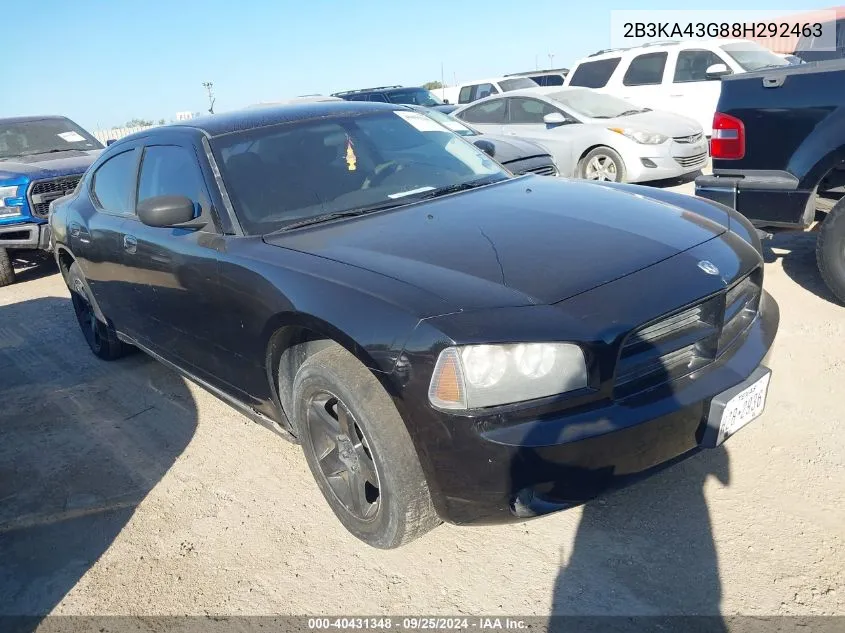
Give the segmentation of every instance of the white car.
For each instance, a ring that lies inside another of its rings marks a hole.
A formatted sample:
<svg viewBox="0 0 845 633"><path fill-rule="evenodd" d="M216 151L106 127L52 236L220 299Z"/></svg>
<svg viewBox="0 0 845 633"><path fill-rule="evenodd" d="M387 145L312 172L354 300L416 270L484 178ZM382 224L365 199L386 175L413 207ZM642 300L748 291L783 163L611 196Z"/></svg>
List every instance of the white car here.
<svg viewBox="0 0 845 633"><path fill-rule="evenodd" d="M484 79L462 83L455 86L443 89L444 96L453 104L466 104L489 96L517 90L533 89L540 88L539 84L531 78L524 76L505 76L500 78Z"/></svg>
<svg viewBox="0 0 845 633"><path fill-rule="evenodd" d="M457 108L451 115L472 125L484 133L511 135L540 144L550 152L562 176L621 182L641 182L677 177L700 170L707 163L708 147L701 126L694 120L680 115L637 107L622 99L585 88L557 88L517 91L491 97Z"/></svg>
<svg viewBox="0 0 845 633"><path fill-rule="evenodd" d="M721 40L691 41L655 43L632 48L601 51L578 61L566 77L565 86L593 88L627 100L636 105L683 114L692 117L700 123L707 136L711 135L713 119L721 90L720 78L728 74L750 72L765 68L790 65L788 61L758 44L747 40Z"/></svg>

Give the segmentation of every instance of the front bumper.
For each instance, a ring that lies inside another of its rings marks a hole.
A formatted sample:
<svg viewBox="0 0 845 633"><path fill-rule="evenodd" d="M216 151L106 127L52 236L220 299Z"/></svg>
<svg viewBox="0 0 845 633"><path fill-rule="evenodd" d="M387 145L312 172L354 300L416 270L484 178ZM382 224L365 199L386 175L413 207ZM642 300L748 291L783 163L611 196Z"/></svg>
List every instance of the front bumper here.
<svg viewBox="0 0 845 633"><path fill-rule="evenodd" d="M779 306L763 291L759 314L734 352L710 366L693 379L679 381L672 394L627 402L603 402L596 406L528 418L516 424L504 424L500 417L476 418L462 425L443 413L437 422L449 431L448 444L431 447L428 456L436 461L434 472L438 512L443 520L458 524L486 524L518 521L581 504L608 490L625 485L714 445L712 420L707 423L712 403L718 412L720 401L737 392L735 388L761 376L779 324Z"/></svg>
<svg viewBox="0 0 845 633"><path fill-rule="evenodd" d="M0 248L5 248L25 250L50 250L50 229L48 224L44 223L31 223L0 225Z"/></svg>
<svg viewBox="0 0 845 633"><path fill-rule="evenodd" d="M689 144L672 141L661 145L652 146L630 142L631 147L623 157L626 165L627 182L642 182L672 178L699 171L707 164L709 152L706 141L702 140L697 143Z"/></svg>

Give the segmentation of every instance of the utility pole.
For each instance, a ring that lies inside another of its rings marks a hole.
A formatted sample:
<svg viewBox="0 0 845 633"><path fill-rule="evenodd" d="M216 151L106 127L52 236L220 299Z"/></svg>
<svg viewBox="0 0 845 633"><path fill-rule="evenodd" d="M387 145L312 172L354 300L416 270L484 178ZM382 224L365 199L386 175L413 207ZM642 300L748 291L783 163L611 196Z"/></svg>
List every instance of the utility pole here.
<svg viewBox="0 0 845 633"><path fill-rule="evenodd" d="M549 69L550 69L554 68L553 61L554 55L553 53L549 53L548 55L549 59Z"/></svg>
<svg viewBox="0 0 845 633"><path fill-rule="evenodd" d="M535 70L539 70L538 57L537 53L536 55L535 53Z"/></svg>
<svg viewBox="0 0 845 633"><path fill-rule="evenodd" d="M445 86L445 85L444 65L442 61L441 64L441 94L443 93L442 91Z"/></svg>
<svg viewBox="0 0 845 633"><path fill-rule="evenodd" d="M213 82L203 82L202 85L208 91L209 107L208 111L210 114L214 114L213 110L215 99L213 95Z"/></svg>

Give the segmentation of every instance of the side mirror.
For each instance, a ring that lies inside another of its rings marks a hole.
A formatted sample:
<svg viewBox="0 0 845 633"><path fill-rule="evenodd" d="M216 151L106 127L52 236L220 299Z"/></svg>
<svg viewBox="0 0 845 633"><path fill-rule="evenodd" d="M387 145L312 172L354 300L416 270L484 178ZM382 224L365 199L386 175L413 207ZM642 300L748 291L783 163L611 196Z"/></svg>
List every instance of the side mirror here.
<svg viewBox="0 0 845 633"><path fill-rule="evenodd" d="M719 78L723 76L732 74L732 71L728 68L726 64L722 63L718 63L712 65L707 68L705 72L705 76L709 79L715 79Z"/></svg>
<svg viewBox="0 0 845 633"><path fill-rule="evenodd" d="M450 101L447 99L443 99L443 104L446 105L450 105Z"/></svg>
<svg viewBox="0 0 845 633"><path fill-rule="evenodd" d="M473 142L478 148L491 157L495 157L495 145L489 140L480 139Z"/></svg>
<svg viewBox="0 0 845 633"><path fill-rule="evenodd" d="M109 146L113 144L118 139L109 139L106 141L106 145Z"/></svg>
<svg viewBox="0 0 845 633"><path fill-rule="evenodd" d="M182 196L172 196L166 195L146 199L137 205L137 216L143 224L154 227L171 228L200 228L208 222L201 217L195 219L195 209L194 204L189 198Z"/></svg>
<svg viewBox="0 0 845 633"><path fill-rule="evenodd" d="M558 112L553 112L548 114L543 117L543 121L546 125L555 126L564 124L567 122L566 118L562 113Z"/></svg>

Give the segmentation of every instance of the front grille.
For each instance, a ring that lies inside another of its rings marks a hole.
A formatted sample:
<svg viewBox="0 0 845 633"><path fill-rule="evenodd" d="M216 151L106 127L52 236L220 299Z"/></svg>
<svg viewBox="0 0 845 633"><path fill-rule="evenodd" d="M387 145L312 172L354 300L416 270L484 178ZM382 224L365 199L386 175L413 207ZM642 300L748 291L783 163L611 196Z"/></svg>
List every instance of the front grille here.
<svg viewBox="0 0 845 633"><path fill-rule="evenodd" d="M620 399L650 390L678 379L704 368L730 349L748 329L758 313L762 284L762 269L758 268L726 290L692 307L662 318L631 333L624 342L618 358L613 397Z"/></svg>
<svg viewBox="0 0 845 633"><path fill-rule="evenodd" d="M693 135L678 137L673 137L673 140L678 143L685 144L690 144L698 142L702 137L702 133L693 134Z"/></svg>
<svg viewBox="0 0 845 633"><path fill-rule="evenodd" d="M550 164L537 167L526 169L524 173L531 173L539 175L548 176L556 176L558 172L555 166Z"/></svg>
<svg viewBox="0 0 845 633"><path fill-rule="evenodd" d="M29 204L33 215L42 218L47 218L49 211L49 204L54 200L70 193L75 189L83 174L78 174L54 179L34 181L30 184L27 195Z"/></svg>
<svg viewBox="0 0 845 633"><path fill-rule="evenodd" d="M690 156L683 157L675 156L674 158L678 164L685 168L690 167L694 167L699 165L703 165L706 161L707 157L707 152L703 152L698 154Z"/></svg>

